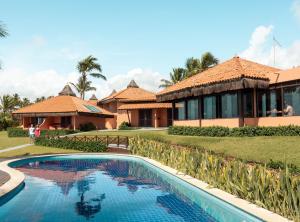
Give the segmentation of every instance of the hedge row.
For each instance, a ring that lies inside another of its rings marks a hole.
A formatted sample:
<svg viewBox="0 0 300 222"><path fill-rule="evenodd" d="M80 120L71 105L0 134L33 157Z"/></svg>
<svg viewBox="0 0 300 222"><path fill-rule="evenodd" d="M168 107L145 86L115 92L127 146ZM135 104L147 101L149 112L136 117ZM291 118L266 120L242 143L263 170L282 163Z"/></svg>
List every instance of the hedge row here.
<svg viewBox="0 0 300 222"><path fill-rule="evenodd" d="M73 137L62 137L64 138L56 137L40 137L35 139L35 145L50 147L53 147L65 149L72 149L87 152L103 152L107 150L107 145L99 141L76 141L71 138Z"/></svg>
<svg viewBox="0 0 300 222"><path fill-rule="evenodd" d="M290 125L291 126L268 127L248 127L250 126L232 128L215 126L211 127L200 127L178 126L172 126L168 128L168 134L175 135L180 135L199 136L222 137L240 137L267 136L300 136L300 126L296 126Z"/></svg>
<svg viewBox="0 0 300 222"><path fill-rule="evenodd" d="M300 214L300 180L299 176L290 174L289 169L281 170L269 170L266 166L259 164L247 164L242 161L234 159L229 160L222 157L201 149L178 146L162 142L134 137L129 140L131 153L151 158L161 162L166 165L176 169L196 178L206 182L211 185L272 211L299 222Z"/></svg>
<svg viewBox="0 0 300 222"><path fill-rule="evenodd" d="M63 129L61 130L41 130L41 136L49 135L50 136L60 136L64 135L73 134L79 132L78 130L67 130ZM21 128L14 128L10 127L12 128L7 128L7 131L8 137L28 137L29 133L28 130L25 130Z"/></svg>

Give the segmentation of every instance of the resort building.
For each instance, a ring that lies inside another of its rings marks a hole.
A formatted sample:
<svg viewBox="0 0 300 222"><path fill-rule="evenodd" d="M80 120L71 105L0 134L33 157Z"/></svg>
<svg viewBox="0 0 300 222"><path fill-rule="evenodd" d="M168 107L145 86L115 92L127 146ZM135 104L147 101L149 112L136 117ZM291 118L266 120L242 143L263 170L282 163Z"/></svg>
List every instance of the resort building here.
<svg viewBox="0 0 300 222"><path fill-rule="evenodd" d="M22 108L14 112L13 111L13 115L21 119L21 124L23 128L29 128L31 124L35 125L39 124L41 129L80 129L80 125L84 124L91 123L95 125L97 129L104 129L106 123L114 119L114 114L106 110L100 108L88 101L83 100L77 97L76 97L75 93L71 90L70 86L66 85L59 95L31 105Z"/></svg>
<svg viewBox="0 0 300 222"><path fill-rule="evenodd" d="M173 125L178 126L225 126L229 127L252 126L300 125L300 67L287 70L283 70L249 61L238 57L235 57L227 61L182 81L165 89L157 94L157 102L168 102L172 103L172 115Z"/></svg>
<svg viewBox="0 0 300 222"><path fill-rule="evenodd" d="M99 101L98 105L106 110L115 114L116 115L114 124L111 125L111 128L116 128L123 122L128 122L131 126L136 127L166 127L172 124L172 107L171 103L160 103L156 102L156 98L155 94L139 87L133 79L128 85L127 88L122 90L118 92L114 91L107 97Z"/></svg>

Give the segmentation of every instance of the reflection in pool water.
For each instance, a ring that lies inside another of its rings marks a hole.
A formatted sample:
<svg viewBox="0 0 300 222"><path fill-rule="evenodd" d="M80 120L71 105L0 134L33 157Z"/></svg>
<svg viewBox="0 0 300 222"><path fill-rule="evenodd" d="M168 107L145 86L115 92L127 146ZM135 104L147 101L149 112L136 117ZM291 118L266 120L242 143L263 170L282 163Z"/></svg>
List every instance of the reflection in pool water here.
<svg viewBox="0 0 300 222"><path fill-rule="evenodd" d="M258 221L258 220L210 196L187 184L139 160L116 158L89 158L51 157L17 163L16 168L26 174L25 188L13 198L0 206L0 221L191 221Z"/></svg>

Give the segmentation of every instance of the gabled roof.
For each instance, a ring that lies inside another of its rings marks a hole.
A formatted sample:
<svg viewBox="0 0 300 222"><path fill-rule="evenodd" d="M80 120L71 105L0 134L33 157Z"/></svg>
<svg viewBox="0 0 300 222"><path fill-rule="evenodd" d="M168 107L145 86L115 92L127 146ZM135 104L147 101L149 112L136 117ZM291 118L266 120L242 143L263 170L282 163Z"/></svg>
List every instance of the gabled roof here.
<svg viewBox="0 0 300 222"><path fill-rule="evenodd" d="M32 114L38 114L40 115L53 113L51 114L58 113L70 113L74 114L81 113L99 115L114 115L108 111L104 109L91 104L87 101L81 99L77 97L69 96L57 96L22 108L12 113L15 114L19 115Z"/></svg>
<svg viewBox="0 0 300 222"><path fill-rule="evenodd" d="M114 93L107 97L106 97L99 101L102 103L104 103L109 102L113 100L116 100L124 102L144 101L155 101L156 99L155 94L151 92L141 88L139 88L137 84L132 80L127 87L127 88L115 93Z"/></svg>
<svg viewBox="0 0 300 222"><path fill-rule="evenodd" d="M98 100L96 96L95 95L94 93L90 98L89 100Z"/></svg>
<svg viewBox="0 0 300 222"><path fill-rule="evenodd" d="M270 83L271 84L281 83L296 80L300 80L300 65L299 67L295 67L290 69L278 71L276 72L271 75L269 75Z"/></svg>
<svg viewBox="0 0 300 222"><path fill-rule="evenodd" d="M205 71L195 75L165 89L158 93L157 96L161 95L171 93L185 89L199 86L203 86L208 85L236 80L243 78L257 79L269 81L269 75L279 71L279 69L250 61L243 59L239 57L233 57L233 58L211 68Z"/></svg>

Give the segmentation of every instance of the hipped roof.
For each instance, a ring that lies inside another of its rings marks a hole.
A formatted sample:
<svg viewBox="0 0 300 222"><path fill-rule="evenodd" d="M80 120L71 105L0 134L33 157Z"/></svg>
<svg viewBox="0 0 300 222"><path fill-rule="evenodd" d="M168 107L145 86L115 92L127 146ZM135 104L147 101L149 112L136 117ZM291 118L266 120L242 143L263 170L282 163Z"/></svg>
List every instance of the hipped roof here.
<svg viewBox="0 0 300 222"><path fill-rule="evenodd" d="M155 94L151 92L141 88L133 81L131 81L127 87L127 88L115 93L111 94L110 96L106 97L100 101L100 103L104 103L109 102L113 100L117 100L123 102L145 101L155 101L156 99Z"/></svg>
<svg viewBox="0 0 300 222"><path fill-rule="evenodd" d="M104 109L91 104L87 101L81 99L77 97L69 96L58 96L27 106L20 109L12 113L18 115L33 114L37 114L64 113L70 113L74 114L77 113L90 114L104 116L108 116L113 115L112 113Z"/></svg>
<svg viewBox="0 0 300 222"><path fill-rule="evenodd" d="M286 82L297 80L300 80L300 67L295 67L290 69L278 71L270 75L269 74L270 84L274 84Z"/></svg>
<svg viewBox="0 0 300 222"><path fill-rule="evenodd" d="M272 67L260 64L237 57L233 57L233 58L222 63L207 70L177 83L165 89L158 93L158 97L172 93L174 93L190 88L202 87L215 84L220 84L220 85L224 82L228 83L228 82L245 78L256 80L262 80L269 81L269 76L275 72L281 71L279 69Z"/></svg>

